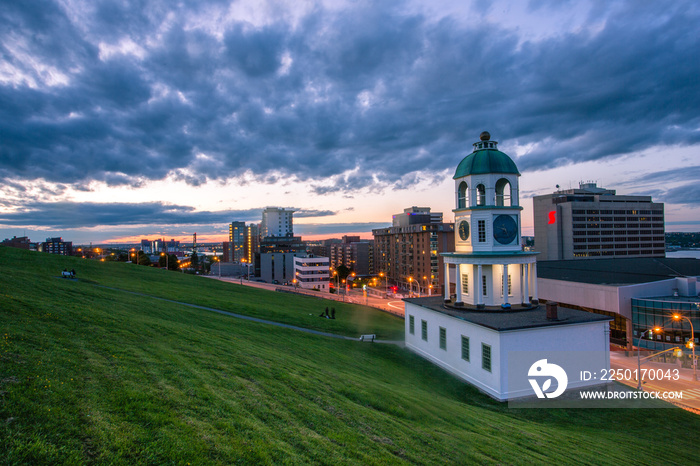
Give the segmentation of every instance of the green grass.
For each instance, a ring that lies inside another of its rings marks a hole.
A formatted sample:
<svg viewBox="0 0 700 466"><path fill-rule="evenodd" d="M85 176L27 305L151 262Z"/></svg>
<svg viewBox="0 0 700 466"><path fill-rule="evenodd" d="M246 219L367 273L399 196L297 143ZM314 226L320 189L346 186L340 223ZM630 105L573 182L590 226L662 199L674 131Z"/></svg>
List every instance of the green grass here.
<svg viewBox="0 0 700 466"><path fill-rule="evenodd" d="M54 256L48 263L45 255L25 252L12 256L4 260L0 256L0 266L10 268L15 261L23 263L25 267L12 273L29 274L28 279L39 272L43 277L57 277L64 268L76 270L80 282L68 288L81 291L93 285L100 285L228 311L311 329L358 338L362 333L376 333L379 339L404 340L403 320L389 313L379 312L368 307L340 302L333 302L305 296L257 289L207 278L124 263L104 263L69 257ZM318 316L327 307L335 307L337 319L325 319ZM139 305L145 298L133 295L124 297L131 300L134 305ZM57 286L53 281L49 286Z"/></svg>
<svg viewBox="0 0 700 466"><path fill-rule="evenodd" d="M700 427L699 417L678 409L606 410L514 410L494 401L405 350L392 346L344 341L247 321L94 285L101 284L348 335L371 331L393 338L403 330L402 321L370 308L334 304L339 311L337 323L316 317L327 302L252 289L191 276L123 264L100 263L0 248L0 464L262 464L525 463L610 464L623 462L692 464L697 461L696 433ZM78 282L56 278L64 267L78 270Z"/></svg>

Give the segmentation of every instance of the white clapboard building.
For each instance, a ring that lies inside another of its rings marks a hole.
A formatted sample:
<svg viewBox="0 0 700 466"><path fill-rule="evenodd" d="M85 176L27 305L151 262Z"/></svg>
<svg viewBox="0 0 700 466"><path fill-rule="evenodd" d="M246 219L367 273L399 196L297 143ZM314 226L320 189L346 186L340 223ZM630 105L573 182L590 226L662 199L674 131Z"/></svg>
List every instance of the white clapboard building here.
<svg viewBox="0 0 700 466"><path fill-rule="evenodd" d="M550 302L548 311L537 300L536 253L523 251L521 245L521 227L518 180L520 175L513 160L497 148L497 142L491 141L488 133L484 132L471 153L460 162L455 173L455 252L443 253L445 272L445 296L405 299L406 347L499 400L538 395L536 386L548 396L558 392L558 386L573 388L600 384L600 380L583 380L582 373L591 374L609 370L608 317L559 307ZM553 365L561 366L567 375L565 381L558 379L537 385L531 381L546 378L547 368Z"/></svg>

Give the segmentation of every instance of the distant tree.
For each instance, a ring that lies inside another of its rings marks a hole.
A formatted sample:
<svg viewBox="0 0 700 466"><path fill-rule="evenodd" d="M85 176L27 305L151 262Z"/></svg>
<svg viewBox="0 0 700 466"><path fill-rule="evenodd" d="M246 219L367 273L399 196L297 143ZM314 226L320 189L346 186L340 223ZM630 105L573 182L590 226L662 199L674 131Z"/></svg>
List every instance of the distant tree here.
<svg viewBox="0 0 700 466"><path fill-rule="evenodd" d="M151 265L151 261L148 255L147 255L141 251L139 251L138 256L138 262L137 260L138 265L149 266Z"/></svg>
<svg viewBox="0 0 700 466"><path fill-rule="evenodd" d="M127 262L128 260L128 254L121 252L120 252L117 257L117 260L120 262Z"/></svg>
<svg viewBox="0 0 700 466"><path fill-rule="evenodd" d="M199 266L199 262L197 254L194 250L190 257L190 266L191 268L196 270Z"/></svg>
<svg viewBox="0 0 700 466"><path fill-rule="evenodd" d="M160 255L158 261L158 267L163 268L164 268L169 265L169 256L166 257L165 255Z"/></svg>
<svg viewBox="0 0 700 466"><path fill-rule="evenodd" d="M338 267L337 266L336 271L340 280L344 280L350 275L351 271L352 270L347 267L348 266L342 265Z"/></svg>
<svg viewBox="0 0 700 466"><path fill-rule="evenodd" d="M179 270L179 265L178 260L176 255L172 254L170 255L169 256L169 261L167 264L169 270Z"/></svg>

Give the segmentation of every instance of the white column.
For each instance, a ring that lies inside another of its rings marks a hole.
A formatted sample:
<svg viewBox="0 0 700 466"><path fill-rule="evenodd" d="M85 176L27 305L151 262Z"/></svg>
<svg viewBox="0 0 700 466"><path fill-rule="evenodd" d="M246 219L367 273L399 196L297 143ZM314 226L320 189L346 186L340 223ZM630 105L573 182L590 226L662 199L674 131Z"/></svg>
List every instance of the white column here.
<svg viewBox="0 0 700 466"><path fill-rule="evenodd" d="M525 299L523 298L524 294L524 286L523 279L524 271L523 264L521 264L518 270L519 270L519 281L520 289L519 287L521 299L521 303L526 303Z"/></svg>
<svg viewBox="0 0 700 466"><path fill-rule="evenodd" d="M483 296L482 292L483 286L482 282L483 278L482 266L480 263L477 267L477 276L475 282L476 290L475 288L475 293L477 300L476 299L477 306L483 305L484 301L483 300Z"/></svg>
<svg viewBox="0 0 700 466"><path fill-rule="evenodd" d="M502 279L503 285L503 304L509 304L508 295L508 264L503 264L503 275Z"/></svg>
<svg viewBox="0 0 700 466"><path fill-rule="evenodd" d="M533 300L536 304L538 302L537 273L537 269L536 262L532 262L532 268L531 275L533 279Z"/></svg>
<svg viewBox="0 0 700 466"><path fill-rule="evenodd" d="M455 304L459 305L463 304L463 285L461 276L462 272L462 264L457 264L455 268L456 280L456 302Z"/></svg>
<svg viewBox="0 0 700 466"><path fill-rule="evenodd" d="M529 264L526 263L522 265L523 269L524 277L524 282L523 299L522 303L524 304L528 304L529 302L529 282L530 278L529 273L530 269L529 268Z"/></svg>
<svg viewBox="0 0 700 466"><path fill-rule="evenodd" d="M450 301L450 296L449 275L449 263L445 261L444 264L444 299L446 302Z"/></svg>

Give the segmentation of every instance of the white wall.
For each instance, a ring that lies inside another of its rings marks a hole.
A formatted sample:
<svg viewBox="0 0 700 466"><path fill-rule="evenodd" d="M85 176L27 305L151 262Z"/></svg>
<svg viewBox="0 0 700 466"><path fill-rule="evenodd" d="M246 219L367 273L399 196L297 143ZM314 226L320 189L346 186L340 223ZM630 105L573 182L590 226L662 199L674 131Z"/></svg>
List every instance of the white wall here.
<svg viewBox="0 0 700 466"><path fill-rule="evenodd" d="M502 402L510 398L534 395L526 376L520 377L508 387L509 354L519 352L581 353L580 364L585 368L609 369L609 347L607 329L608 321L499 332L410 303L406 303L405 338L407 348ZM491 372L482 369L482 343L491 346ZM470 338L470 362L461 358L461 335ZM577 379L569 381L569 387L576 387L601 384L596 380L584 382ZM439 348L439 327L446 328L446 350ZM421 339L421 319L428 322L428 341ZM414 335L409 332L410 316L414 316ZM516 373L526 372L529 367L511 368ZM577 368L569 377L579 373Z"/></svg>
<svg viewBox="0 0 700 466"><path fill-rule="evenodd" d="M458 377L474 385L491 396L500 399L501 387L500 366L501 356L499 350L500 334L496 331L474 325L428 309L409 303L405 303L406 310L405 329L406 347ZM490 345L492 365L491 372L482 369L482 343ZM461 335L470 337L470 362L461 359ZM446 350L439 349L439 329L442 325L447 331ZM426 320L428 324L428 342L421 339L421 320ZM415 323L415 334L411 335L409 331L409 315L414 315Z"/></svg>

